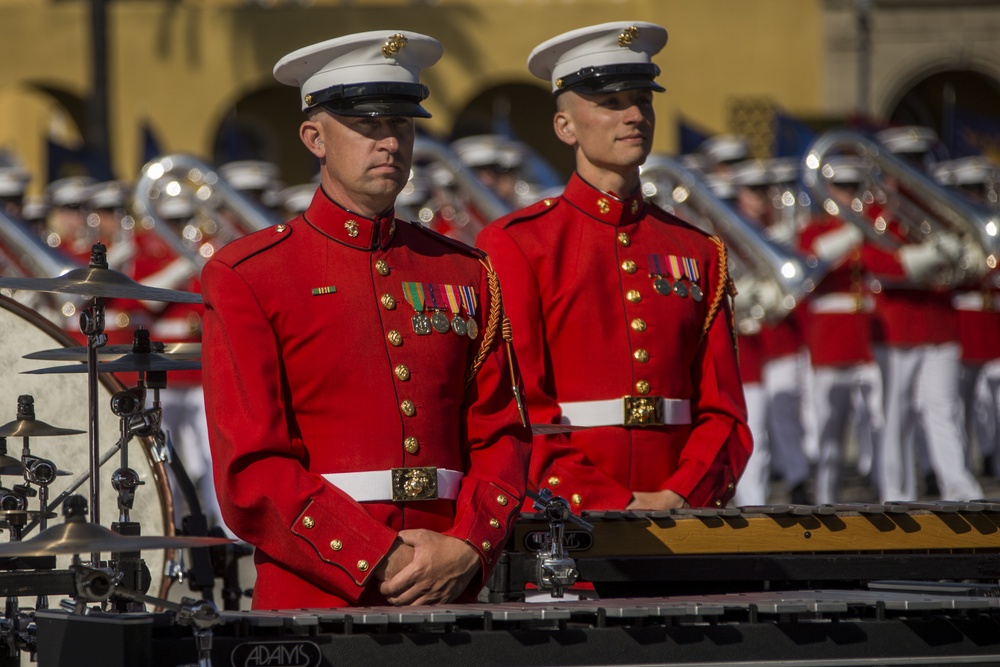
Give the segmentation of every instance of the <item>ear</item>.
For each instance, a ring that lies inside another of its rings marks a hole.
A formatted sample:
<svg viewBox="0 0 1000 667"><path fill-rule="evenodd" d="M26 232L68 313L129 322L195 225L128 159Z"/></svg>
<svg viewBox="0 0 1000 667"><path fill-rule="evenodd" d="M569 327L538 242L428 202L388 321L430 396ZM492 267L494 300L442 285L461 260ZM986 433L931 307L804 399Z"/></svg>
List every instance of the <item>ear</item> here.
<svg viewBox="0 0 1000 667"><path fill-rule="evenodd" d="M323 136L323 129L320 123L314 120L306 120L300 126L299 134L301 140L307 149L319 159L324 159L327 153Z"/></svg>
<svg viewBox="0 0 1000 667"><path fill-rule="evenodd" d="M575 146L577 142L575 134L575 130L571 116L564 110L558 110L553 117L553 125L554 131L558 139L570 146Z"/></svg>

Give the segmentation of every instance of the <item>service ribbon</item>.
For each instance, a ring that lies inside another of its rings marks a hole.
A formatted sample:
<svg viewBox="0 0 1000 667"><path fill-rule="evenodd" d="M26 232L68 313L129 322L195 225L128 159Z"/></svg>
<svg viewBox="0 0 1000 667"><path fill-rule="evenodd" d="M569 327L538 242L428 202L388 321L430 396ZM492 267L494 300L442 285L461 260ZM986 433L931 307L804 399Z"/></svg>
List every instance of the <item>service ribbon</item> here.
<svg viewBox="0 0 1000 667"><path fill-rule="evenodd" d="M423 285L417 282L403 282L402 285L405 299L413 307L416 312L422 312L424 309L424 303L425 297Z"/></svg>
<svg viewBox="0 0 1000 667"><path fill-rule="evenodd" d="M477 309L477 300L475 290L470 286L459 286L462 302L469 316L471 317L475 316Z"/></svg>
<svg viewBox="0 0 1000 667"><path fill-rule="evenodd" d="M443 287L449 307L451 313L458 315L461 307L461 298L457 287L453 285L443 285Z"/></svg>
<svg viewBox="0 0 1000 667"><path fill-rule="evenodd" d="M681 268L680 259L677 255L669 255L668 260L671 272L675 280L680 280L683 276L683 272Z"/></svg>

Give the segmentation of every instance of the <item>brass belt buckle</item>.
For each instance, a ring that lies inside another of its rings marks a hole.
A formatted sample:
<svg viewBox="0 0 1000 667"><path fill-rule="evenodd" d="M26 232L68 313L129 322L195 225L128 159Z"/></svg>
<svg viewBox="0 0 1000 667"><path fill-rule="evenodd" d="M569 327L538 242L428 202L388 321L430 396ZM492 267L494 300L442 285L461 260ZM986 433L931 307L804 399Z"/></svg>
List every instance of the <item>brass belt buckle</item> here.
<svg viewBox="0 0 1000 667"><path fill-rule="evenodd" d="M623 398L624 408L624 414L623 425L628 426L654 426L663 424L663 403L660 396L651 396L635 397L627 396Z"/></svg>
<svg viewBox="0 0 1000 667"><path fill-rule="evenodd" d="M413 467L409 468L391 468L392 480L392 501L407 501L430 500L438 498L438 476L436 467Z"/></svg>

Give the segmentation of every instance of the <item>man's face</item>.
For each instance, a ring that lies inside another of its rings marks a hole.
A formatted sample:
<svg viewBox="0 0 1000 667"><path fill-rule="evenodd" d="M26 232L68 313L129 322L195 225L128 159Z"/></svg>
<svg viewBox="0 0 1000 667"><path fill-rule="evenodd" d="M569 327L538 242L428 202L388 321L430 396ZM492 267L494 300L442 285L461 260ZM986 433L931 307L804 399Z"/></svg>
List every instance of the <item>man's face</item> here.
<svg viewBox="0 0 1000 667"><path fill-rule="evenodd" d="M636 169L643 163L651 150L655 125L655 115L652 103L652 92L646 88L594 95L589 95L569 91L560 96L559 107L556 116L556 133L562 141L578 149L578 155L597 167L619 173ZM565 114L565 118L560 121L560 114Z"/></svg>
<svg viewBox="0 0 1000 667"><path fill-rule="evenodd" d="M413 118L400 116L366 117L339 116L325 112L317 112L308 123L317 123L317 133L312 144L304 138L307 147L323 161L323 184L330 196L340 204L359 213L371 216L381 213L390 208L409 178L415 133Z"/></svg>

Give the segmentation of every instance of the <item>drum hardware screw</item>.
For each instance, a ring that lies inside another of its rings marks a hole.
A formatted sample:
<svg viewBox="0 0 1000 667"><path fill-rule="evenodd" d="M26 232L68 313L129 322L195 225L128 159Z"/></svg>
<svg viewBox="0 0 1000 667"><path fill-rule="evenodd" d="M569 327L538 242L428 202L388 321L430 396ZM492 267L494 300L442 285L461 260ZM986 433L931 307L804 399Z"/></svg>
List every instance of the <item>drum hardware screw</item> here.
<svg viewBox="0 0 1000 667"><path fill-rule="evenodd" d="M811 538L811 532L809 531L805 531L804 534L804 538L808 539Z"/></svg>

